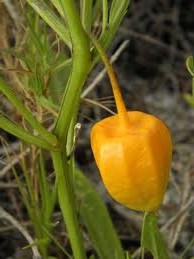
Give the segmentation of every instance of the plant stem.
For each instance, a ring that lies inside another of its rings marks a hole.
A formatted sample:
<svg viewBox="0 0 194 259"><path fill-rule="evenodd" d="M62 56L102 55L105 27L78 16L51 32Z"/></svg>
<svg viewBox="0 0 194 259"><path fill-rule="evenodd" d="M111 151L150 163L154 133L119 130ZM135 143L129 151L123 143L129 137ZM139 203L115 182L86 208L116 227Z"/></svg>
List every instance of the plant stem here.
<svg viewBox="0 0 194 259"><path fill-rule="evenodd" d="M142 232L141 237L141 259L144 259L144 248L142 244L143 244L143 235L145 230L146 218L148 214L148 212L145 212L144 215L143 220L141 234Z"/></svg>
<svg viewBox="0 0 194 259"><path fill-rule="evenodd" d="M90 58L90 52L89 39L85 33L82 26L77 8L74 0L61 0L61 4L63 8L67 23L69 28L70 34L72 41L72 59L73 61L71 74L67 85L65 94L64 94L59 114L54 131L59 140L62 145L66 145L67 136L70 123L72 116L72 112L74 112L74 107L79 103L82 87L85 81L90 68L91 61Z"/></svg>
<svg viewBox="0 0 194 259"><path fill-rule="evenodd" d="M118 113L122 113L125 112L126 114L126 109L122 96L116 75L114 71L113 67L108 58L104 50L98 41L96 40L91 36L90 35L91 40L98 52L106 68L111 84L112 88L116 103Z"/></svg>
<svg viewBox="0 0 194 259"><path fill-rule="evenodd" d="M74 256L75 259L86 259L85 251L84 250L82 237L79 226L76 213L75 199L74 194L73 187L71 179L72 178L70 174L72 173L69 169L67 158L67 154L65 153L56 152L52 152L52 156L56 177L58 191L58 195L60 206L62 213L63 217L64 217L67 229L69 235L72 248Z"/></svg>
<svg viewBox="0 0 194 259"><path fill-rule="evenodd" d="M68 232L74 256L75 259L86 259L82 236L78 223L74 192L73 187L73 168L68 163L66 147L67 149L67 139L70 126L71 120L77 116L77 107L79 102L82 88L90 68L90 51L89 40L82 27L77 8L74 0L61 0L61 5L63 9L69 29L72 42L72 68L71 73L61 105L59 114L55 126L54 133L64 148L64 152L52 152L52 158L56 176L58 196L60 206L62 213Z"/></svg>

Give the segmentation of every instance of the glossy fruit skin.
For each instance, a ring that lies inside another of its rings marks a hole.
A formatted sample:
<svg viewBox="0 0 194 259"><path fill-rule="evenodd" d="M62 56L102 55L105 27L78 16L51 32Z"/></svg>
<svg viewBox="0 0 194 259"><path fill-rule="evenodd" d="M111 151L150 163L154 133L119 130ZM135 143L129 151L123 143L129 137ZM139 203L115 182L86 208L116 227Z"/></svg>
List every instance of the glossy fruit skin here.
<svg viewBox="0 0 194 259"><path fill-rule="evenodd" d="M147 212L157 210L160 206L163 200L169 177L169 173L172 156L172 139L168 128L161 120L151 115L137 111L127 112L129 120L129 126L124 128L120 126L120 118L118 114L107 118L95 124L92 129L91 134L91 145L95 159L105 185L110 195L118 202L134 210Z"/></svg>

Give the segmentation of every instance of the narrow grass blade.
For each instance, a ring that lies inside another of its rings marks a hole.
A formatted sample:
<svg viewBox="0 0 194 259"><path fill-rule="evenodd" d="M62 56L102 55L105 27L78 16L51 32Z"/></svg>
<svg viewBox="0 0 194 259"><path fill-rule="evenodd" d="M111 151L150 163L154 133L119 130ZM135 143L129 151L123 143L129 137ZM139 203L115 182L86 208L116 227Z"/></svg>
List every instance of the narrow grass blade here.
<svg viewBox="0 0 194 259"><path fill-rule="evenodd" d="M112 25L113 23L115 27L117 25L122 21L123 17L125 14L129 5L130 1L131 0L122 0L124 1L117 0L113 0L111 6L110 12L109 21Z"/></svg>
<svg viewBox="0 0 194 259"><path fill-rule="evenodd" d="M103 5L104 26L105 26L106 19L108 19L108 24L107 24L106 28L100 36L99 41L104 49L106 50L111 43L114 37L123 18L125 14L130 3L130 0L123 0L125 1L116 0L112 1L110 12L108 18L106 16L108 15L106 9L106 4L105 0L104 0ZM99 57L94 50L95 54L95 58L93 62L93 65L97 63L99 61Z"/></svg>
<svg viewBox="0 0 194 259"><path fill-rule="evenodd" d="M80 212L84 223L87 228L89 235L94 246L98 254L101 259L123 259L125 258L123 249L122 249L120 241L112 223L106 207L97 192L87 179L83 174L83 173L76 169L75 176L75 187L77 198L78 199Z"/></svg>
<svg viewBox="0 0 194 259"><path fill-rule="evenodd" d="M33 144L44 149L52 150L53 148L50 144L46 142L37 136L35 136L31 134L26 131L21 127L15 123L4 117L4 116L0 114L0 128L17 137L25 142L30 143L28 144ZM56 150L55 147L54 150Z"/></svg>
<svg viewBox="0 0 194 259"><path fill-rule="evenodd" d="M66 44L67 46L71 48L70 38L69 33L64 26L64 25L60 20L55 14L43 0L26 0L31 7L36 11L49 26L53 29Z"/></svg>
<svg viewBox="0 0 194 259"><path fill-rule="evenodd" d="M45 142L46 143L50 143L50 146L52 150L52 146L57 146L58 144L58 140L57 142L56 136L53 135L43 127L43 126L34 116L26 107L20 100L12 91L6 83L0 78L0 91L4 92L3 93L9 100L17 109L31 126L39 132L43 140L44 138ZM21 135L21 139L23 139L22 137ZM4 119L2 118L1 118L2 120ZM9 125L11 125L10 122Z"/></svg>
<svg viewBox="0 0 194 259"><path fill-rule="evenodd" d="M157 217L155 213L154 212L150 213L145 213L142 230L141 241L141 245L143 249L146 249L150 251L155 259L169 259L166 246L162 236L159 230L157 223Z"/></svg>
<svg viewBox="0 0 194 259"><path fill-rule="evenodd" d="M82 0L81 3L81 18L82 24L85 30L89 33L91 32L92 22L92 13L93 1L91 0Z"/></svg>
<svg viewBox="0 0 194 259"><path fill-rule="evenodd" d="M102 25L102 35L105 31L108 23L108 1L107 0L103 0L103 10Z"/></svg>
<svg viewBox="0 0 194 259"><path fill-rule="evenodd" d="M52 3L55 7L61 16L62 17L66 18L65 17L64 12L62 7L61 2L60 0L51 0Z"/></svg>

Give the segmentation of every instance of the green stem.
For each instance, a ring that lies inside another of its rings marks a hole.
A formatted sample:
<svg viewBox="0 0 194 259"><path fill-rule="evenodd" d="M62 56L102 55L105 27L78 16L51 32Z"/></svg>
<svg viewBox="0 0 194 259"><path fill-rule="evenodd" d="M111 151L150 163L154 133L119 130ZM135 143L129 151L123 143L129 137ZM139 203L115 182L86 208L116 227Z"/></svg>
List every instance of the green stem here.
<svg viewBox="0 0 194 259"><path fill-rule="evenodd" d="M49 150L56 150L58 149L54 147L49 143L42 139L37 136L35 136L26 131L21 127L15 123L11 121L2 115L0 115L0 128L4 130L17 137L25 142L30 143L28 144L33 144L41 148Z"/></svg>
<svg viewBox="0 0 194 259"><path fill-rule="evenodd" d="M59 114L54 131L60 141L61 144L64 145L66 144L67 136L72 114L70 111L74 111L74 106L79 103L81 91L84 83L87 77L90 67L91 60L90 59L90 51L89 40L83 29L79 16L79 14L74 0L61 0L61 4L63 8L68 26L69 28L70 34L72 41L73 50L72 55L72 60L73 60L71 73L61 105Z"/></svg>
<svg viewBox="0 0 194 259"><path fill-rule="evenodd" d="M38 173L39 171L38 177L38 181L40 186L40 190L42 203L42 208L44 211L43 215L46 217L49 214L47 213L49 206L50 208L50 204L52 200L53 199L47 198L51 196L50 191L51 191L50 189L49 182L48 182L46 169L44 153L43 150L40 150L39 159L39 168ZM47 226L47 223L44 224ZM46 223L46 220L45 221Z"/></svg>
<svg viewBox="0 0 194 259"><path fill-rule="evenodd" d="M40 150L40 158L39 162L40 166L40 173L39 178L40 184L41 198L43 202L43 206L42 208L43 212L42 215L44 216L43 220L44 226L48 229L46 230L51 231L52 227L51 220L54 209L57 199L57 191L56 180L51 190L51 187L48 181L47 176L46 168L45 159L44 155L43 150Z"/></svg>
<svg viewBox="0 0 194 259"><path fill-rule="evenodd" d="M50 143L50 146L58 146L58 142L56 136L55 137L52 133L48 132L34 116L25 106L19 99L6 84L0 77L0 89L4 94L17 109L26 120L32 127L40 133L42 139L43 139L48 143Z"/></svg>
<svg viewBox="0 0 194 259"><path fill-rule="evenodd" d="M144 214L142 226L141 235L141 259L144 259L144 251L143 242L144 234L145 230L146 218L148 214L148 212L145 212Z"/></svg>
<svg viewBox="0 0 194 259"><path fill-rule="evenodd" d="M194 98L194 77L192 77L192 95Z"/></svg>
<svg viewBox="0 0 194 259"><path fill-rule="evenodd" d="M65 153L56 152L52 152L52 158L56 175L57 186L58 190L58 195L60 206L62 213L63 217L64 217L67 229L70 239L71 245L75 259L86 259L86 257L83 245L83 241L78 222L76 212L75 198L74 195L73 187L70 174L73 173L69 169L67 158L67 154Z"/></svg>
<svg viewBox="0 0 194 259"><path fill-rule="evenodd" d="M64 95L55 127L54 132L64 149L64 153L58 152L52 152L52 158L56 175L57 186L59 203L68 232L74 256L75 259L86 259L82 236L79 226L77 216L73 186L73 170L68 163L66 149L68 133L72 117L76 116L78 103L79 103L82 87L87 77L90 67L90 51L89 40L82 27L77 8L74 0L61 0L61 5L63 9L69 29L72 42L72 70L66 87L66 91Z"/></svg>

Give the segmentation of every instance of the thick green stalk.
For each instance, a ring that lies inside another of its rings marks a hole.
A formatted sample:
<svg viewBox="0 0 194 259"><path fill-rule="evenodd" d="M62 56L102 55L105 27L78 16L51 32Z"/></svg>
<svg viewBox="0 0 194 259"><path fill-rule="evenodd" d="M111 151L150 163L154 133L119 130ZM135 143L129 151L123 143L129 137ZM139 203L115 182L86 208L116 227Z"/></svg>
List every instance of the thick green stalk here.
<svg viewBox="0 0 194 259"><path fill-rule="evenodd" d="M55 129L55 133L59 139L61 144L65 145L66 143L68 131L72 115L71 111L74 111L74 106L76 106L79 101L82 88L85 81L90 68L90 62L91 64L90 55L90 49L89 40L83 29L80 19L76 4L74 0L61 0L61 4L63 8L69 29L73 47L72 50L72 69L66 89L65 95L64 95L60 109L59 115L57 120Z"/></svg>
<svg viewBox="0 0 194 259"><path fill-rule="evenodd" d="M77 215L73 186L73 171L68 162L66 150L67 140L68 133L72 117L76 116L78 103L79 103L82 87L86 79L90 66L90 51L89 40L82 27L78 11L74 0L61 0L61 5L63 9L69 29L72 42L72 68L68 83L66 87L66 91L62 101L59 114L54 131L55 134L64 148L64 153L56 152L52 152L52 157L56 175L59 202L63 216L68 232L74 256L75 259L86 259L82 235L79 226Z"/></svg>
<svg viewBox="0 0 194 259"><path fill-rule="evenodd" d="M61 145L64 149L64 153L60 152L53 152L51 151L53 163L56 175L57 187L59 203L60 205L64 220L66 224L74 256L75 259L86 259L81 232L79 226L76 214L75 198L74 195L72 178L73 171L68 164L66 151L67 137L72 117L77 114L77 108L79 101L82 88L90 68L90 49L89 40L82 27L78 11L74 0L59 0L60 3L63 11L66 19L65 20L68 26L72 44L72 69L61 105L59 114L55 126L54 133ZM34 0L26 0L45 20L43 16L44 12L44 8L42 8L42 1ZM51 27L56 31L58 28Z"/></svg>
<svg viewBox="0 0 194 259"><path fill-rule="evenodd" d="M63 217L65 220L66 225L70 240L74 256L75 259L86 259L85 251L84 250L82 237L79 226L78 222L77 217L73 187L71 180L72 176L69 174L72 174L71 170L69 170L69 167L67 159L67 154L58 152L52 152L52 158L56 174L56 178L58 191L58 196L61 210Z"/></svg>

